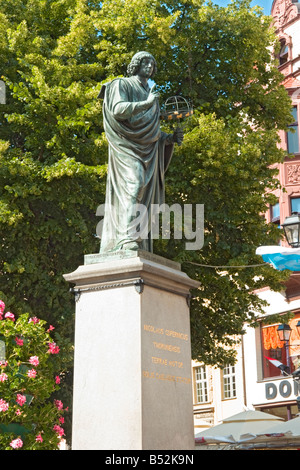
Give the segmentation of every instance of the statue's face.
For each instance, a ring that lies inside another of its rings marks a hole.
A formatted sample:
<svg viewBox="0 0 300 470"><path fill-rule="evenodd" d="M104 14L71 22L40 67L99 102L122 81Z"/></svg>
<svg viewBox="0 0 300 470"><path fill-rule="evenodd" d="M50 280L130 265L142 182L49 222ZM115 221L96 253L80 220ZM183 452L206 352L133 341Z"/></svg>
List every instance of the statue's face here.
<svg viewBox="0 0 300 470"><path fill-rule="evenodd" d="M138 73L139 76L149 79L151 77L154 70L154 60L151 58L146 57L142 59Z"/></svg>

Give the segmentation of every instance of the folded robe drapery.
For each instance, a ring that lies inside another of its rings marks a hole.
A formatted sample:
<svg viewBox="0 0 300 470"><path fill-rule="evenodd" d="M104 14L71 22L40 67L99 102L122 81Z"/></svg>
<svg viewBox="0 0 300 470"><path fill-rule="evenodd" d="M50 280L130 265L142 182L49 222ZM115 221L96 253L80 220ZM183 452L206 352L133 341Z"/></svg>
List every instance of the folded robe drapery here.
<svg viewBox="0 0 300 470"><path fill-rule="evenodd" d="M103 106L104 129L109 145L109 155L105 205L106 203L101 239L100 254L128 248L133 242L137 243L136 234L132 228L132 222L137 215L134 209L136 204L142 205L147 209L148 227L148 232L144 238L139 240L139 248L152 252L151 223L151 205L164 203L164 176L170 162L173 152L174 144L168 142L168 135L160 131L160 112L158 101L149 109L140 109L140 103L147 100L150 90L149 86L144 86L135 75L133 77L116 79L102 87L99 97L104 99Z"/></svg>

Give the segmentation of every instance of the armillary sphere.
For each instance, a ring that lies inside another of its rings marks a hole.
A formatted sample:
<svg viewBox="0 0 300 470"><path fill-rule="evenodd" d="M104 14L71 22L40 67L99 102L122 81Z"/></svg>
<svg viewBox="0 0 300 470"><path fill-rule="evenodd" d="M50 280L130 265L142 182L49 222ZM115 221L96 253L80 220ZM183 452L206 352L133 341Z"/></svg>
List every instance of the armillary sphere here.
<svg viewBox="0 0 300 470"><path fill-rule="evenodd" d="M193 114L193 109L192 107L185 98L178 96L173 96L168 98L165 103L161 115L161 119L168 121L179 121L188 117Z"/></svg>

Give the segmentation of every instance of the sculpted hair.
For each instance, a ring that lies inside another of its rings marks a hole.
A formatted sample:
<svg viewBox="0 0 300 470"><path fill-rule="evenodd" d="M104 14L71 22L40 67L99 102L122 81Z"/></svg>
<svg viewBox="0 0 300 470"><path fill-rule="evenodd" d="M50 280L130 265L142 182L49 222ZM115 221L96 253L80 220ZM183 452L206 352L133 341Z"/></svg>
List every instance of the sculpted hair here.
<svg viewBox="0 0 300 470"><path fill-rule="evenodd" d="M134 56L131 61L127 68L127 72L128 76L132 76L137 75L139 69L142 61L145 58L150 58L154 60L154 67L153 72L150 78L154 77L157 72L157 65L156 61L152 55L150 54L145 53L144 55L137 57Z"/></svg>

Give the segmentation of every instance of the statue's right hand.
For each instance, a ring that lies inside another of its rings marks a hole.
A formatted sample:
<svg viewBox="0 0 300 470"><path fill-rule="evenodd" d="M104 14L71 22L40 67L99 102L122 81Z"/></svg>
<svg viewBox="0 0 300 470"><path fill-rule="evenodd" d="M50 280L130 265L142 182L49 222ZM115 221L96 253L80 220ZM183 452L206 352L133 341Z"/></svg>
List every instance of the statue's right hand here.
<svg viewBox="0 0 300 470"><path fill-rule="evenodd" d="M147 103L152 106L155 101L159 98L160 94L158 91L155 91L156 85L157 84L154 84L151 89L149 95L147 99Z"/></svg>

